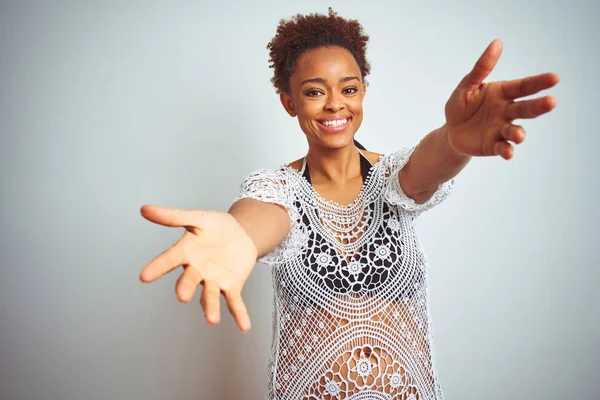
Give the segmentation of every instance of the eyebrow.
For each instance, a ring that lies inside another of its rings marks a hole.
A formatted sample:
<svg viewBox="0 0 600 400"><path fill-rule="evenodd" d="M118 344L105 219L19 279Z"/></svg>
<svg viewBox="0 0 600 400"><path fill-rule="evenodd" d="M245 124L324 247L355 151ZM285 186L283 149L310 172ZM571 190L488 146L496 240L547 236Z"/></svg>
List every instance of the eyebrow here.
<svg viewBox="0 0 600 400"><path fill-rule="evenodd" d="M301 83L301 87L302 86L307 83L322 83L322 84L326 83L326 79L319 77L315 77L317 78L313 78L305 80ZM360 83L360 79L356 76L348 76L340 79L339 82L347 82L353 80L358 80Z"/></svg>

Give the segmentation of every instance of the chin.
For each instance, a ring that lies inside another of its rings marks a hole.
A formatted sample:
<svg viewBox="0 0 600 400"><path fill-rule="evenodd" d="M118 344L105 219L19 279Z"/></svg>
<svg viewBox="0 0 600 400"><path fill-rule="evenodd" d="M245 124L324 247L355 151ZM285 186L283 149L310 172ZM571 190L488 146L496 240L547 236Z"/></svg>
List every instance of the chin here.
<svg viewBox="0 0 600 400"><path fill-rule="evenodd" d="M328 149L335 150L342 149L350 145L352 145L353 141L353 136L347 135L341 135L337 136L331 136L327 138L321 138L319 141L319 145Z"/></svg>

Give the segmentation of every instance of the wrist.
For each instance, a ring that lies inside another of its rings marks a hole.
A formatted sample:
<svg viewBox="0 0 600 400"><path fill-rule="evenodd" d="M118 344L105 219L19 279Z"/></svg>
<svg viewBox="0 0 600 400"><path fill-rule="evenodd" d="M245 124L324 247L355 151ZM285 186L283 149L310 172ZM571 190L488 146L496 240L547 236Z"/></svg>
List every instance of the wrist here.
<svg viewBox="0 0 600 400"><path fill-rule="evenodd" d="M471 157L470 155L463 153L456 149L452 142L452 138L455 136L453 129L446 124L439 128L441 140L442 145L446 159L453 161L457 163L464 162L468 161Z"/></svg>

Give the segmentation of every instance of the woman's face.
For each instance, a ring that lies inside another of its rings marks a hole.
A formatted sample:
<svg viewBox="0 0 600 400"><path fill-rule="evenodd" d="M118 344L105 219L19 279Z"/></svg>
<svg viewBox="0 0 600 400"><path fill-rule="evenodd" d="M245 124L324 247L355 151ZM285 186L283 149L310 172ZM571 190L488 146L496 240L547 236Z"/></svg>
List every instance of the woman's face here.
<svg viewBox="0 0 600 400"><path fill-rule="evenodd" d="M341 149L352 143L355 134L361 124L363 116L362 104L366 89L361 77L361 71L355 59L349 51L341 47L321 47L304 52L298 57L295 70L290 79L290 93L282 93L280 97L284 107L291 116L297 117L301 128L306 135L310 145L330 149Z"/></svg>

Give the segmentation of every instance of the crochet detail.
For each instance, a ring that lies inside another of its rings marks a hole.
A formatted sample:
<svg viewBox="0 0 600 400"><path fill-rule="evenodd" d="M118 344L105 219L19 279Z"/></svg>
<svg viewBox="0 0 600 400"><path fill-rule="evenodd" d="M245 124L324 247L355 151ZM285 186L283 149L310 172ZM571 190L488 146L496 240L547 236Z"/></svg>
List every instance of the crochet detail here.
<svg viewBox="0 0 600 400"><path fill-rule="evenodd" d="M322 199L300 173L286 165L275 171L261 170L251 174L242 186L239 198L250 198L281 205L289 212L291 228L287 238L271 253L258 261L272 266L273 289L273 337L269 367L269 382L267 399L304 400L328 399L443 400L443 395L436 373L433 344L433 331L430 320L427 284L427 258L416 231L415 220L420 213L438 204L447 197L453 186L453 181L442 184L432 198L424 204L417 204L403 193L398 181L398 173L416 148L412 147L382 157L371 169L359 195L350 205L342 205Z"/></svg>
<svg viewBox="0 0 600 400"><path fill-rule="evenodd" d="M284 174L280 171L274 171L265 169L261 169L250 174L242 184L240 189L240 193L234 202L244 198L252 198L267 203L277 204L285 208L288 213L290 220L290 231L286 239L279 244L272 252L259 259L258 262L269 265L276 265L284 262L300 251L305 247L306 241L305 227L301 223L301 217L299 211L294 205L293 196L294 198L293 187L288 185Z"/></svg>

